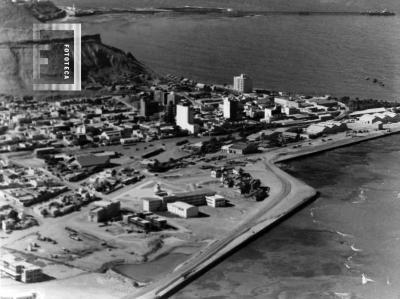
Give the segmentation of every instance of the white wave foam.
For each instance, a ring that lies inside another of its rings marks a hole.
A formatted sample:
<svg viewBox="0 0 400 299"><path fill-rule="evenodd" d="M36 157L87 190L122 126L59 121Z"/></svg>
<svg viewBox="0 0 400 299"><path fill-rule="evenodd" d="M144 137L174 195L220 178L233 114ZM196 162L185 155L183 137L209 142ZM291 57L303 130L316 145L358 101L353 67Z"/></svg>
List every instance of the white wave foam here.
<svg viewBox="0 0 400 299"><path fill-rule="evenodd" d="M359 249L354 246L354 244L353 244L349 247L355 252L360 252L364 250L360 249Z"/></svg>
<svg viewBox="0 0 400 299"><path fill-rule="evenodd" d="M350 234L343 233L339 231L336 231L336 233L343 237L353 238L354 236Z"/></svg>
<svg viewBox="0 0 400 299"><path fill-rule="evenodd" d="M373 279L369 278L363 273L362 276L362 283L363 285L368 283L369 282L375 282Z"/></svg>

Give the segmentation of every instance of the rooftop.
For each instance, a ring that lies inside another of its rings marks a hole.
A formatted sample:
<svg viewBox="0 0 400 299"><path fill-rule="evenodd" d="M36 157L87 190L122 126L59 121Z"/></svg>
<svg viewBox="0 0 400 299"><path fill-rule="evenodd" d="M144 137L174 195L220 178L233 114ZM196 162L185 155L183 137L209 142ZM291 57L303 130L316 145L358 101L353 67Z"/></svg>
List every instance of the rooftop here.
<svg viewBox="0 0 400 299"><path fill-rule="evenodd" d="M103 165L108 163L109 161L109 157L107 156L97 156L90 154L89 155L85 155L77 156L76 158L77 162L82 166L80 167L88 167L98 165Z"/></svg>
<svg viewBox="0 0 400 299"><path fill-rule="evenodd" d="M193 205L183 202L179 201L177 201L175 202L167 204L170 205L184 209L188 209L194 207Z"/></svg>
<svg viewBox="0 0 400 299"><path fill-rule="evenodd" d="M202 195L215 194L215 192L208 189L197 189L197 190L185 192L177 193L173 194L173 196L178 197L182 197L198 195Z"/></svg>
<svg viewBox="0 0 400 299"><path fill-rule="evenodd" d="M243 150L247 148L248 146L248 144L243 142L238 142L240 143L231 144L233 145L229 148L234 149L236 149Z"/></svg>
<svg viewBox="0 0 400 299"><path fill-rule="evenodd" d="M98 207L106 207L112 204L117 203L119 202L117 201L105 200L102 200L94 202L94 205Z"/></svg>
<svg viewBox="0 0 400 299"><path fill-rule="evenodd" d="M386 112L386 109L382 107L380 108L376 108L363 110L354 112L349 115L352 116L357 116L361 115L366 114L381 113Z"/></svg>

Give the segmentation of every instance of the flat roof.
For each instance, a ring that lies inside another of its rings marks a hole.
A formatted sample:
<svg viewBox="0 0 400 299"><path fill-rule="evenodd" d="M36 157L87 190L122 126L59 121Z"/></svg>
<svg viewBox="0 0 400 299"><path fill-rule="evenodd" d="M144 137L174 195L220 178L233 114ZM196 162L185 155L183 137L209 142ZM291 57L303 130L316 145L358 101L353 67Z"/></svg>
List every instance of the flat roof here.
<svg viewBox="0 0 400 299"><path fill-rule="evenodd" d="M217 194L210 196L206 196L207 199L212 199L216 200L221 199L225 199L225 197L221 195Z"/></svg>
<svg viewBox="0 0 400 299"><path fill-rule="evenodd" d="M76 159L79 164L83 167L85 167L95 165L103 165L108 163L109 161L109 156L99 156L91 154L87 155L85 155L77 156Z"/></svg>
<svg viewBox="0 0 400 299"><path fill-rule="evenodd" d="M118 203L119 201L103 200L98 201L94 202L94 206L95 205L99 207L105 207L109 206L109 205L114 203Z"/></svg>
<svg viewBox="0 0 400 299"><path fill-rule="evenodd" d="M200 195L205 194L203 195L210 194L214 194L217 192L207 189L197 189L197 190L185 192L182 192L173 194L173 196L180 197L192 196L196 195Z"/></svg>
<svg viewBox="0 0 400 299"><path fill-rule="evenodd" d="M242 149L242 150L247 148L249 145L249 144L242 142L238 143L232 144L233 145L229 148L234 149Z"/></svg>
<svg viewBox="0 0 400 299"><path fill-rule="evenodd" d="M161 198L144 198L141 200L151 202L159 201L163 201L162 200Z"/></svg>
<svg viewBox="0 0 400 299"><path fill-rule="evenodd" d="M380 108L375 108L363 110L354 112L349 115L351 116L355 116L365 114L377 113L386 112L386 109L382 107Z"/></svg>
<svg viewBox="0 0 400 299"><path fill-rule="evenodd" d="M184 209L188 209L196 206L183 202L179 201L175 201L177 202L169 203L167 204L170 205L178 207Z"/></svg>

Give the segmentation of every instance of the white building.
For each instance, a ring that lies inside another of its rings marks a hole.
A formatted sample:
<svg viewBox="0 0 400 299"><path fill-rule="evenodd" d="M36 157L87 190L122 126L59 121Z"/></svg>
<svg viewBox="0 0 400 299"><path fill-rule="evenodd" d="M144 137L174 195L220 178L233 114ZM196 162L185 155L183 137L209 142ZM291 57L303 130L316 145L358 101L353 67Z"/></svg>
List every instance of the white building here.
<svg viewBox="0 0 400 299"><path fill-rule="evenodd" d="M395 113L386 111L387 112L370 114L365 114L358 118L358 122L365 124L372 124L376 122L389 123L395 123L400 122L400 115L399 115Z"/></svg>
<svg viewBox="0 0 400 299"><path fill-rule="evenodd" d="M0 274L11 278L17 281L20 281L26 283L30 283L37 282L41 280L43 276L42 269L38 266L27 262L23 259L10 254L3 254L0 259Z"/></svg>
<svg viewBox="0 0 400 299"><path fill-rule="evenodd" d="M111 140L118 140L122 137L121 135L121 131L119 130L112 130L108 131L104 131L100 136L102 139Z"/></svg>
<svg viewBox="0 0 400 299"><path fill-rule="evenodd" d="M189 131L192 135L197 133L199 128L198 125L193 123L193 109L189 106L185 104L178 104L176 107L176 123L181 129Z"/></svg>
<svg viewBox="0 0 400 299"><path fill-rule="evenodd" d="M288 116L291 115L296 114L300 112L300 110L294 107L293 107L286 106L282 107L282 113L283 113Z"/></svg>
<svg viewBox="0 0 400 299"><path fill-rule="evenodd" d="M217 195L210 196L206 196L206 199L207 205L215 208L216 207L224 207L226 204L226 199L222 196L217 194Z"/></svg>
<svg viewBox="0 0 400 299"><path fill-rule="evenodd" d="M143 210L145 211L152 212L157 211L161 209L163 204L162 201L162 199L158 198L144 198L143 201Z"/></svg>
<svg viewBox="0 0 400 299"><path fill-rule="evenodd" d="M281 110L283 109L279 106L274 106L276 107L268 107L264 109L264 120L266 123L270 123L274 120L280 117L282 113Z"/></svg>
<svg viewBox="0 0 400 299"><path fill-rule="evenodd" d="M322 122L314 124L312 124L308 127L306 129L306 133L310 136L316 136L324 134L334 134L339 132L343 132L347 130L347 125L344 123L333 121L328 121L326 122Z"/></svg>
<svg viewBox="0 0 400 299"><path fill-rule="evenodd" d="M14 290L4 290L6 289L2 290L2 295L0 298L3 299L37 299L42 298L36 294L38 293L32 292L21 292L21 293Z"/></svg>
<svg viewBox="0 0 400 299"><path fill-rule="evenodd" d="M87 132L86 130L86 126L85 125L81 125L82 126L78 126L76 129L76 134L86 134Z"/></svg>
<svg viewBox="0 0 400 299"><path fill-rule="evenodd" d="M168 203L167 206L167 210L172 213L181 217L185 218L196 217L198 214L198 208L195 206L188 204L184 202L176 201L178 202Z"/></svg>
<svg viewBox="0 0 400 299"><path fill-rule="evenodd" d="M223 117L226 119L236 119L239 112L238 102L233 99L229 98L230 97L225 97L223 100Z"/></svg>
<svg viewBox="0 0 400 299"><path fill-rule="evenodd" d="M279 105L283 107L297 108L298 110L300 107L300 103L303 101L293 99L290 97L286 96L282 96L280 97L274 97L274 103Z"/></svg>
<svg viewBox="0 0 400 299"><path fill-rule="evenodd" d="M351 117L357 117L361 116L365 114L369 114L382 113L386 112L386 109L382 107L380 108L375 108L363 110L354 112L349 115Z"/></svg>
<svg viewBox="0 0 400 299"><path fill-rule="evenodd" d="M251 79L248 75L244 74L239 75L241 76L234 76L233 83L233 89L239 92L244 93L251 93L253 89L253 84Z"/></svg>
<svg viewBox="0 0 400 299"><path fill-rule="evenodd" d="M353 130L379 130L384 128L384 125L390 124L389 127L400 122L400 115L389 111L384 111L386 112L372 113L373 114L367 113L363 114L355 119L348 122L348 127ZM396 127L396 125L393 126Z"/></svg>

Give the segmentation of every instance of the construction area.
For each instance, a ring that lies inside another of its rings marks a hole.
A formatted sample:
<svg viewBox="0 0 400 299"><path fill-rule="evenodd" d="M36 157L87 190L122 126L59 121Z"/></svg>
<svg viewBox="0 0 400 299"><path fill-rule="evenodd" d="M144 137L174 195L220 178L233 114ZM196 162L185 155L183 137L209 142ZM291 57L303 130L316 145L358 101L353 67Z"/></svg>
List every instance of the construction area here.
<svg viewBox="0 0 400 299"><path fill-rule="evenodd" d="M262 200L254 194L261 188L268 188L259 183L260 179L265 183L265 178L257 178L257 172L263 173L263 164L256 166L243 162L241 167L230 167L221 159L212 168L204 167L205 163L199 162L196 166L168 171L162 175L147 173L143 180L128 186L104 198L96 198L93 192L81 195L87 202L79 207L53 217L40 215L44 205L40 204L31 208L31 213L40 219L38 225L10 233L0 232L2 239L2 252L7 256L13 255L15 259L31 263L31 267L41 273L37 279L48 279L50 284L55 279L71 278L83 273L103 272L117 265L137 265L155 260L169 252L183 252L184 256L190 255L212 240L222 237L243 220L244 215L249 212L261 201L269 195L266 191ZM170 263L168 254L165 258L165 272L176 262L171 254ZM240 187L246 183L247 193L242 192ZM52 208L47 205L50 216L57 207ZM14 280L24 283L22 277ZM231 180L233 184L227 182Z"/></svg>

